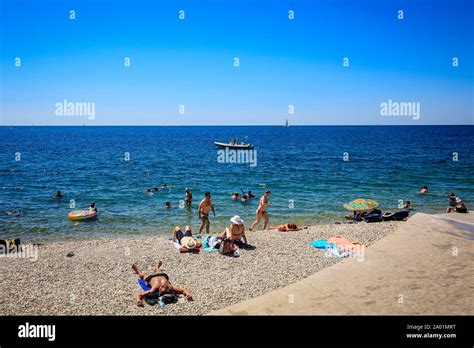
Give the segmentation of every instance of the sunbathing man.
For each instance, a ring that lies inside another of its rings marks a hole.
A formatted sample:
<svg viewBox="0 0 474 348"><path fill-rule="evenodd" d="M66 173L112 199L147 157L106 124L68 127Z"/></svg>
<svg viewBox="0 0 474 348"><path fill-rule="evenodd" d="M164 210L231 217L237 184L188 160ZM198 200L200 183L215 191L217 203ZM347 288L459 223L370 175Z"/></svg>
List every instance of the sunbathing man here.
<svg viewBox="0 0 474 348"><path fill-rule="evenodd" d="M202 222L199 230L199 234L201 234L204 227L205 225L206 229L206 233L209 234L210 223L209 218L209 214L210 210L212 210L215 217L215 211L210 192L206 192L204 198L200 203L198 210L198 217Z"/></svg>
<svg viewBox="0 0 474 348"><path fill-rule="evenodd" d="M266 229L269 222L269 219L268 214L266 210L267 206L271 204L272 203L268 201L268 197L272 194L270 190L266 189L264 195L261 197L259 202L259 206L256 211L256 221L251 225L250 230L251 231L254 229L255 225L259 224L262 218L264 219L264 230Z"/></svg>
<svg viewBox="0 0 474 348"><path fill-rule="evenodd" d="M135 296L134 299L138 306L144 306L143 298L150 294L158 292L160 296L168 293L183 294L188 301L192 301L193 299L191 293L187 289L174 286L170 283L168 275L162 272L161 269L162 262L160 261L154 271L156 273L149 275L139 270L137 265L133 263L132 267L133 271L138 274L140 278L144 280L151 289L146 291L142 291Z"/></svg>
<svg viewBox="0 0 474 348"><path fill-rule="evenodd" d="M232 224L228 227L227 226L225 230L221 235L221 239L228 238L234 241L240 240L242 238L245 244L248 244L247 238L245 234L245 232L244 221L237 215L230 219L230 220Z"/></svg>
<svg viewBox="0 0 474 348"><path fill-rule="evenodd" d="M173 233L173 242L177 242L182 246L178 249L182 253L189 252L201 247L202 246L202 242L192 236L191 228L187 225L184 235L179 226L176 226L176 227Z"/></svg>

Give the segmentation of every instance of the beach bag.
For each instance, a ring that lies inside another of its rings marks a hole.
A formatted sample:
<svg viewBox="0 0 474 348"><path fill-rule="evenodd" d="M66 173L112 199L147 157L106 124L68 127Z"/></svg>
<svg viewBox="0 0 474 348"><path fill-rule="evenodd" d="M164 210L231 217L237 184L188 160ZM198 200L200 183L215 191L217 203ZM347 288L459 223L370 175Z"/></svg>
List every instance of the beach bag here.
<svg viewBox="0 0 474 348"><path fill-rule="evenodd" d="M225 238L220 244L219 249L219 253L223 255L229 254L234 252L234 242L228 238Z"/></svg>
<svg viewBox="0 0 474 348"><path fill-rule="evenodd" d="M167 293L169 294L165 294L160 297L161 301L165 304L170 304L178 302L178 297L176 294L172 293Z"/></svg>

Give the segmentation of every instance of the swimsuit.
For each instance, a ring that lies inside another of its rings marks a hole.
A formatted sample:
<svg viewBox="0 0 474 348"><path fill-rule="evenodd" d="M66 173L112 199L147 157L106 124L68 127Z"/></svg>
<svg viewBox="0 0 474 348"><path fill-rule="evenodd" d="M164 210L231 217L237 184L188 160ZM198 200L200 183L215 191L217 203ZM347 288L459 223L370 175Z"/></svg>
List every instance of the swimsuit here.
<svg viewBox="0 0 474 348"><path fill-rule="evenodd" d="M151 275L148 276L144 279L148 286L151 287L152 287L150 283L152 278L161 276L162 277L163 277L169 281L169 278L167 274L163 273L159 273Z"/></svg>
<svg viewBox="0 0 474 348"><path fill-rule="evenodd" d="M201 213L201 218L203 223L204 222L209 221L209 214Z"/></svg>
<svg viewBox="0 0 474 348"><path fill-rule="evenodd" d="M184 233L180 230L176 232L176 237L179 243L181 244L181 239L184 237L192 237L192 234L190 230L188 230L183 234Z"/></svg>

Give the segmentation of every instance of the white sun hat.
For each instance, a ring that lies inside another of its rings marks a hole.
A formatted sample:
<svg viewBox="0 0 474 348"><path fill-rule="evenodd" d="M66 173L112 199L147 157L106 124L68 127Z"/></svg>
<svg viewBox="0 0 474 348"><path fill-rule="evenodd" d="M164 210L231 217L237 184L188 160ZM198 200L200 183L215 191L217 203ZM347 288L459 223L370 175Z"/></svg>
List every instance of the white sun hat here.
<svg viewBox="0 0 474 348"><path fill-rule="evenodd" d="M190 250L195 248L196 246L196 241L194 239L190 239L186 242L185 247Z"/></svg>
<svg viewBox="0 0 474 348"><path fill-rule="evenodd" d="M230 220L233 224L242 225L244 224L244 221L240 218L241 217L237 215L230 219Z"/></svg>

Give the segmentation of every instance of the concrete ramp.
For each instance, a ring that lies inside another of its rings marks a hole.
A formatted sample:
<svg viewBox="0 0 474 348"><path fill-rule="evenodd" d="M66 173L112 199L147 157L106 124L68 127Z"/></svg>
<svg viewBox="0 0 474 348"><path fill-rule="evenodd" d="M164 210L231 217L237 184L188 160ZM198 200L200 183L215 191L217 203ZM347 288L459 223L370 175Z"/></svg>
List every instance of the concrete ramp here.
<svg viewBox="0 0 474 348"><path fill-rule="evenodd" d="M349 258L339 263L296 283L253 299L208 314L211 315L452 315L474 315L474 214L450 214L430 215L418 213L413 216L395 232L365 249L364 258Z"/></svg>

